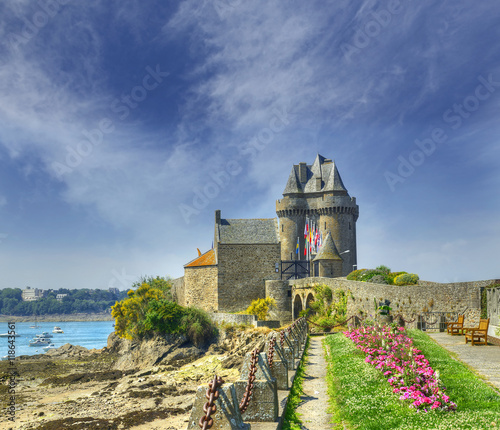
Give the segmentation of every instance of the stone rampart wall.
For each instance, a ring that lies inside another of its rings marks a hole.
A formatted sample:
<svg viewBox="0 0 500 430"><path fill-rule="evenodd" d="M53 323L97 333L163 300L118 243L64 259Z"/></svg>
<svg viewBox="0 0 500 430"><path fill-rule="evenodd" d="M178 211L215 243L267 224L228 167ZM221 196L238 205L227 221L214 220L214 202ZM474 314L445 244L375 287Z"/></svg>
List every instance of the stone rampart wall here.
<svg viewBox="0 0 500 430"><path fill-rule="evenodd" d="M219 244L218 253L218 310L224 312L232 312L246 309L253 300L265 297L265 279L280 279L280 272L275 272L276 263L280 269L280 244L255 244L251 245L241 244Z"/></svg>
<svg viewBox="0 0 500 430"><path fill-rule="evenodd" d="M255 325L257 318L255 315L244 315L240 314L222 313L211 313L209 314L212 321L219 324L224 322L231 324L242 324Z"/></svg>
<svg viewBox="0 0 500 430"><path fill-rule="evenodd" d="M360 315L360 310L363 315L375 315L375 303L387 299L391 301L392 315L401 314L408 320L424 312L465 312L466 320L466 325L474 325L479 321L481 305L481 288L494 284L496 280L453 283L441 283L423 282L413 286L396 286L363 282L349 281L345 278L307 278L299 280L292 280L283 282L283 289L292 284L292 300L303 290L319 284L325 284L334 289L342 289L349 292L348 315Z"/></svg>

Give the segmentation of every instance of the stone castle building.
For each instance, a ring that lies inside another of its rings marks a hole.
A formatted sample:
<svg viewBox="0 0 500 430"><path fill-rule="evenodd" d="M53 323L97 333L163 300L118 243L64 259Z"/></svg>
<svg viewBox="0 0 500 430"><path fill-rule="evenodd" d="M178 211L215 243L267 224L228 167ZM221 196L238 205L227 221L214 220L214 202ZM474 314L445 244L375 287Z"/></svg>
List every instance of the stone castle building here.
<svg viewBox="0 0 500 430"><path fill-rule="evenodd" d="M359 208L354 197L349 196L334 162L318 154L313 164L300 163L293 166L281 199L276 202L277 219L223 219L220 210L215 211L214 247L188 263L184 267L184 276L175 280L173 288L174 299L183 306L195 306L209 311L232 312L246 309L253 300L266 297L265 280L287 279L295 273L296 277L319 276L331 278L345 276L357 267L356 250L356 223L359 213ZM313 227L323 239L322 247L304 257L306 224ZM297 276L297 266L303 271Z"/></svg>

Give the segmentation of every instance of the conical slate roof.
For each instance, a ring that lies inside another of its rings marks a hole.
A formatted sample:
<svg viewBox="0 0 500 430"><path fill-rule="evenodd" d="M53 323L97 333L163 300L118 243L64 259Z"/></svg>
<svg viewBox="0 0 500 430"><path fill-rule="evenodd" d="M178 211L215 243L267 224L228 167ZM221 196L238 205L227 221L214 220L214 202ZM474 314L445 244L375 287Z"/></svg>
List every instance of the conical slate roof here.
<svg viewBox="0 0 500 430"><path fill-rule="evenodd" d="M295 168L298 166L293 166L284 191L283 194L298 193L302 193L303 191L302 187L299 181L297 169Z"/></svg>
<svg viewBox="0 0 500 430"><path fill-rule="evenodd" d="M320 249L318 253L312 261L321 260L343 260L340 256L333 240L331 236L330 232L328 232L323 244Z"/></svg>
<svg viewBox="0 0 500 430"><path fill-rule="evenodd" d="M332 191L344 191L348 192L344 185L341 178L336 166L334 162L332 164L332 168L330 168L329 176L328 179L325 184L325 190Z"/></svg>
<svg viewBox="0 0 500 430"><path fill-rule="evenodd" d="M318 153L313 165L307 165L307 180L305 183L301 183L299 179L299 165L294 165L287 182L283 195L291 194L335 191L339 192L339 191L347 193L347 190L343 183L335 163L331 160L327 159L319 154ZM321 188L318 190L317 178L321 178Z"/></svg>

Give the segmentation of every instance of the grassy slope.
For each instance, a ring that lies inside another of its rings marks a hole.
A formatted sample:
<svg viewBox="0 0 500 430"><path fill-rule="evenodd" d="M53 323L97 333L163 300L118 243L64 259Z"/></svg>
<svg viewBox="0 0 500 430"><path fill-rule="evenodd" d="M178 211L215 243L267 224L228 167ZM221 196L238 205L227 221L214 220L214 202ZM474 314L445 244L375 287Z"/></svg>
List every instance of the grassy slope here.
<svg viewBox="0 0 500 430"><path fill-rule="evenodd" d="M434 369L439 369L441 380L447 388L447 393L458 406L457 412L447 413L433 411L429 413L417 413L405 403L400 402L397 395L392 393L392 389L381 372L364 362L365 356L355 348L353 343L340 333L328 337L325 342L330 351L329 358L329 391L332 403L331 411L334 415L335 429L345 429L343 424L352 429L445 429L500 429L500 396L463 364L451 358L448 352L434 342L422 332L416 330L409 333L414 338L415 346L422 350Z"/></svg>

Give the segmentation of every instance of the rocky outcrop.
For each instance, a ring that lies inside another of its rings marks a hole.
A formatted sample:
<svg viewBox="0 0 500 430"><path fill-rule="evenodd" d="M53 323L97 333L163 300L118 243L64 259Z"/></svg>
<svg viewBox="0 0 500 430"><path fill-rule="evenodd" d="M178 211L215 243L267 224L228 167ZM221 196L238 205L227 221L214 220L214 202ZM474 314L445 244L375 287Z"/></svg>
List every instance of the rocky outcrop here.
<svg viewBox="0 0 500 430"><path fill-rule="evenodd" d="M106 352L118 355L118 357L113 367L118 370L145 369L154 366L163 366L170 365L181 366L196 359L205 354L205 351L192 345L184 335L172 335L158 336L148 340L138 341L134 341L120 338L113 333L109 337Z"/></svg>

